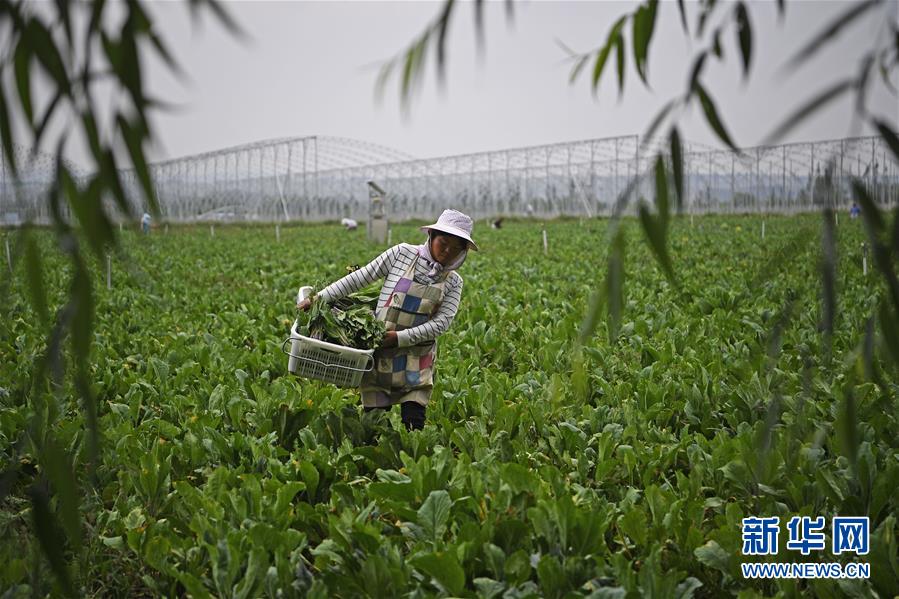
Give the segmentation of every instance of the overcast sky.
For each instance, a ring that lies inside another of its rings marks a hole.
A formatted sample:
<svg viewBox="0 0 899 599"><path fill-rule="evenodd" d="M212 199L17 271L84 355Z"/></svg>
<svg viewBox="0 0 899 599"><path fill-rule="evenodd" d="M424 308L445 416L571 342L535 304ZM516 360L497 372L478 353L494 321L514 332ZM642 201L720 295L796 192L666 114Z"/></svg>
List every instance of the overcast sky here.
<svg viewBox="0 0 899 599"><path fill-rule="evenodd" d="M387 145L421 158L563 141L641 133L665 101L683 91L692 57L701 48L682 34L676 2L662 0L649 60L650 92L637 79L629 49L626 92L619 101L612 59L598 99L590 93L588 68L574 85L568 84L570 66L556 40L580 52L600 46L614 19L635 7L631 2L516 2L513 22L506 21L503 2L485 6L486 44L480 57L476 49L472 5L460 2L450 29L446 86L441 92L436 82L433 55L429 57L426 79L407 116L400 109L396 84L391 84L380 106L374 100L375 66L399 52L437 16L441 2L225 2L226 6L252 39L243 42L231 36L209 16L193 27L184 2L152 3L157 28L190 77L188 83L173 78L159 62L150 62L145 81L151 95L181 105L176 113L157 116L154 121L159 142L150 154L155 160L171 158L277 137L319 135L348 137ZM785 115L826 85L853 73L880 24L875 15L859 22L797 73L785 74L782 68L790 54L849 5L839 1L794 0L787 2L787 18L780 23L775 2L751 2L754 31L754 73L748 86L742 82L735 39L724 38L728 66L710 66L704 79L739 145L759 144ZM788 136L791 141L818 140L870 133L851 127L851 104L848 99L820 113ZM870 105L894 123L899 119L897 100L878 82ZM686 138L715 145L714 137L698 113L683 120ZM699 5L687 2L692 29Z"/></svg>

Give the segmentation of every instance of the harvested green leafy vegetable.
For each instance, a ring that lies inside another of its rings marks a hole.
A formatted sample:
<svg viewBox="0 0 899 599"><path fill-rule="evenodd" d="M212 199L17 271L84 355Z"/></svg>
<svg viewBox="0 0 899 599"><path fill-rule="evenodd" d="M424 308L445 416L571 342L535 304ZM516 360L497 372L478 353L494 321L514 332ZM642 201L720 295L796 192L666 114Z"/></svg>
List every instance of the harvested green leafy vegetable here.
<svg viewBox="0 0 899 599"><path fill-rule="evenodd" d="M378 293L377 289L359 291L329 304L317 295L307 311L298 311L299 331L302 335L357 349L376 349L386 333L385 324L374 316Z"/></svg>

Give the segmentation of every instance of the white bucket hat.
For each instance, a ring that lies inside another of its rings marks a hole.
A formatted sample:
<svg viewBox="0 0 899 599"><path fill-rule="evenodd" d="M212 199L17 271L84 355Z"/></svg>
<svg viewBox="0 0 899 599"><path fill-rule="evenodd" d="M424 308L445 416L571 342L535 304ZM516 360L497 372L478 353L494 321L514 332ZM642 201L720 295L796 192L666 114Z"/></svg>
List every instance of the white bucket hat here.
<svg viewBox="0 0 899 599"><path fill-rule="evenodd" d="M461 238L467 241L469 248L477 251L478 247L471 237L473 226L473 220L467 215L454 209L445 209L435 224L420 227L422 231L429 231L431 230L444 232Z"/></svg>

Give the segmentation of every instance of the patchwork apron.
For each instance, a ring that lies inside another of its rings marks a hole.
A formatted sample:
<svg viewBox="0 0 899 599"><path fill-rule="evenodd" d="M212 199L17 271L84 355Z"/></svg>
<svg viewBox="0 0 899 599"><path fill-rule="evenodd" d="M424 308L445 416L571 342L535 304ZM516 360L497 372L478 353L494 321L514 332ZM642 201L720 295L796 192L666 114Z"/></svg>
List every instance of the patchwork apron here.
<svg viewBox="0 0 899 599"><path fill-rule="evenodd" d="M426 405L431 392L434 362L436 358L436 341L427 341L413 346L377 349L374 355L375 362L372 371L365 374L362 383L362 400L365 407L384 407L409 400ZM385 322L387 331L400 331L418 326L428 321L438 309L443 299L446 280L446 274L433 284L424 284L413 281L417 256L395 285L385 305L377 310L376 317Z"/></svg>

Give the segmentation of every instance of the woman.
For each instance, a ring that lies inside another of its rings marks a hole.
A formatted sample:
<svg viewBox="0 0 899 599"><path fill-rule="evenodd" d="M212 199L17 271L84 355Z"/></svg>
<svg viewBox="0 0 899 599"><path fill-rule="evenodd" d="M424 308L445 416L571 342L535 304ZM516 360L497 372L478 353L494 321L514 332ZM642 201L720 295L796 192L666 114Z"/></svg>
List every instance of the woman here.
<svg viewBox="0 0 899 599"><path fill-rule="evenodd" d="M457 270L465 260L469 249L479 249L471 237L473 223L471 218L457 210L444 210L436 223L421 228L428 233L427 241L419 246L403 243L390 248L364 267L336 281L318 293L327 301L334 301L383 278L384 282L377 303L376 316L386 324L387 334L376 352L374 368L363 377L361 394L364 410L389 409L393 404L401 403L402 421L408 429L420 429L424 427L426 409L432 390L437 337L449 328L458 309L463 281ZM297 306L307 310L312 301L308 299Z"/></svg>

